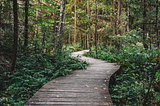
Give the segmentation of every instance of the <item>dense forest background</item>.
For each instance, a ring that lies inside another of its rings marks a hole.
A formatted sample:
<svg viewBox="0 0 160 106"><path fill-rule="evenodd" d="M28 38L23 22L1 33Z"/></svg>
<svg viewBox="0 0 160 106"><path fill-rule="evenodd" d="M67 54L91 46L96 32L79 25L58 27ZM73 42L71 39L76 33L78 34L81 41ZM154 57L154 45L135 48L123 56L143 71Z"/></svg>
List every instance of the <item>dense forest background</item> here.
<svg viewBox="0 0 160 106"><path fill-rule="evenodd" d="M106 60L110 62L116 62L121 65L121 69L112 76L110 83L110 93L113 101L117 106L122 105L132 105L139 106L143 105L147 106L160 105L160 65L159 61L160 51L159 47L160 41L160 6L160 0L0 0L0 82L2 86L0 86L0 105L16 105L14 106L22 105L44 84L62 75L66 75L70 73L75 69L85 68L88 64L74 59L69 56L71 52L85 49L89 49L91 51L84 55Z"/></svg>

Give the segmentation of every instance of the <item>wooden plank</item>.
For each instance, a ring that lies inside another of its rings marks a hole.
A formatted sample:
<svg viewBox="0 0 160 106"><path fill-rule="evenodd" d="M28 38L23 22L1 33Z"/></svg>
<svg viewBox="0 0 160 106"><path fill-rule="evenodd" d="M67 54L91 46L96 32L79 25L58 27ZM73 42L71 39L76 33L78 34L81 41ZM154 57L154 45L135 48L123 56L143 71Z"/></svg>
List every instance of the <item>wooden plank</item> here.
<svg viewBox="0 0 160 106"><path fill-rule="evenodd" d="M63 101L74 102L78 102L76 101L81 102L93 102L91 101L96 102L102 102L106 101L110 102L111 101L105 98L100 100L96 98L51 98L47 97L43 98L38 97L36 98L31 98L33 99L29 102L38 102L36 101L41 102L47 101L48 103L48 101L51 102L57 101L55 102L59 101L57 102Z"/></svg>
<svg viewBox="0 0 160 106"><path fill-rule="evenodd" d="M32 104L35 105L33 104L43 105L41 104L50 105L85 105L83 106L92 105L109 105L112 103L102 102L98 103L100 102L95 102L91 101L93 102L32 102L31 106Z"/></svg>

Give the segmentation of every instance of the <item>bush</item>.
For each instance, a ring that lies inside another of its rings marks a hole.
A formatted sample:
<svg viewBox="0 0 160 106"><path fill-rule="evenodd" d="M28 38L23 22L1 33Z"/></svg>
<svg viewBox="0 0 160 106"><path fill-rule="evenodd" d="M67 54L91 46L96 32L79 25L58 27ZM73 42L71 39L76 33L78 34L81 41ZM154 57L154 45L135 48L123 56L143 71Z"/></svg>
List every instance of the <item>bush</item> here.
<svg viewBox="0 0 160 106"><path fill-rule="evenodd" d="M64 76L73 72L73 70L78 69L86 68L88 64L85 62L80 62L77 60L70 57L68 53L66 53L62 52L64 53L60 53L57 55L39 54L33 55L35 54L26 55L28 56L20 55L18 56L16 64L16 70L12 73L6 72L2 73L2 76L0 76L2 87L2 92L0 92L0 105L13 106L21 106L25 104L35 93L39 89L45 84L50 81L60 76Z"/></svg>
<svg viewBox="0 0 160 106"><path fill-rule="evenodd" d="M128 47L124 47L124 49L113 52L112 53L105 50L98 50L98 58L101 59L106 60L109 62L115 62L120 65L121 65L121 68L111 77L110 82L110 92L112 100L115 105L127 105L138 106L143 105L144 99L148 90L148 88L151 78L152 77L159 58L157 58L160 53L160 49L154 48L151 50L146 50L142 47L143 48L140 48L136 46L126 46ZM158 105L160 102L160 95L160 83L159 74L160 70L158 70L158 72L152 82L152 86L150 90L149 96L147 102L148 105L154 105L154 104ZM84 54L86 56L95 57L95 51L92 51L92 52L91 56L89 52Z"/></svg>

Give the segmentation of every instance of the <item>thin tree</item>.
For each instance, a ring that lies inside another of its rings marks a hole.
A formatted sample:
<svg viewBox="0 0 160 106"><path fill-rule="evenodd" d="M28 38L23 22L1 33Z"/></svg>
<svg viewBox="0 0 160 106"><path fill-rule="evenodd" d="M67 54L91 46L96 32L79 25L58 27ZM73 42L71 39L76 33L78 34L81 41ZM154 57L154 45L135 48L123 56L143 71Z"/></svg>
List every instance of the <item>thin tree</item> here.
<svg viewBox="0 0 160 106"><path fill-rule="evenodd" d="M89 8L88 6L89 10L89 45L90 55L91 53L91 23L90 19L91 19L90 6L90 0L88 0L88 4Z"/></svg>
<svg viewBox="0 0 160 106"><path fill-rule="evenodd" d="M117 29L116 22L117 24L116 15L116 2L117 1L113 0L113 7L114 19L114 35L117 35Z"/></svg>
<svg viewBox="0 0 160 106"><path fill-rule="evenodd" d="M145 33L146 29L145 21L146 15L146 2L147 1L143 0L143 9L144 7L143 14L143 29L142 27L143 31L143 44L144 48L147 48L147 44L145 43L146 39Z"/></svg>
<svg viewBox="0 0 160 106"><path fill-rule="evenodd" d="M56 20L57 22L56 11L56 3L54 6L54 16L53 14L54 18L54 44L55 54L56 52L56 46L57 44L56 45L57 41L56 43L57 32L57 28L56 27L57 23Z"/></svg>
<svg viewBox="0 0 160 106"><path fill-rule="evenodd" d="M156 0L156 26L155 24L156 30L157 42L157 46L159 47L160 40L160 36L158 34L158 29L159 31L158 26L158 0Z"/></svg>
<svg viewBox="0 0 160 106"><path fill-rule="evenodd" d="M116 0L113 0L113 7L114 19L114 33L113 31L114 35L117 35L117 21L116 8ZM111 37L109 48L109 52L110 52L112 44L112 39ZM117 14L119 15L119 13ZM119 17L120 16L118 16L118 17Z"/></svg>
<svg viewBox="0 0 160 106"><path fill-rule="evenodd" d="M76 0L75 1L75 14L74 12L75 17L74 30L74 43L76 43L76 20L77 22L76 17Z"/></svg>
<svg viewBox="0 0 160 106"><path fill-rule="evenodd" d="M129 0L128 0L128 4L127 11L127 32L129 32L129 16L130 12L129 11Z"/></svg>
<svg viewBox="0 0 160 106"><path fill-rule="evenodd" d="M18 12L17 0L13 0L13 5L14 19L14 39L13 46L12 59L9 70L9 72L13 72L14 70L16 60L17 48L18 34L18 17L17 10Z"/></svg>
<svg viewBox="0 0 160 106"><path fill-rule="evenodd" d="M98 5L98 1L96 0L96 16L95 29L95 43L96 55L97 58L97 49L98 47L97 48L98 44L97 46L98 41L97 30L98 16L98 7L97 9Z"/></svg>
<svg viewBox="0 0 160 106"><path fill-rule="evenodd" d="M25 5L25 39L24 46L27 47L28 45L28 10L29 0L26 0Z"/></svg>
<svg viewBox="0 0 160 106"><path fill-rule="evenodd" d="M103 1L102 13L102 17L101 26L102 24L101 29L101 35L99 39L100 39L100 48L101 46L103 33L103 31L104 23L103 25L104 15L104 0Z"/></svg>
<svg viewBox="0 0 160 106"><path fill-rule="evenodd" d="M13 13L12 9L13 11L12 5L13 7L13 1L10 1L10 18L9 16L10 29L11 31L10 32L12 35L12 31L13 23L12 21L13 17Z"/></svg>
<svg viewBox="0 0 160 106"><path fill-rule="evenodd" d="M87 30L83 32L85 32L85 49L88 49L88 42L89 44L88 39L88 32L87 34L88 27L88 23L85 23L85 30ZM86 3L85 7L86 5L85 9L86 11L85 12L87 16L88 12L88 5L87 7L88 1L84 2Z"/></svg>
<svg viewBox="0 0 160 106"><path fill-rule="evenodd" d="M119 13L120 17L121 31L121 36L123 36L123 23L122 18L123 6L123 0L120 0L120 15Z"/></svg>
<svg viewBox="0 0 160 106"><path fill-rule="evenodd" d="M37 41L38 29L38 20L39 14L39 10L37 8L36 15L36 21L37 21L35 33L35 52L36 54L37 46ZM40 4L40 0L38 0L38 7Z"/></svg>
<svg viewBox="0 0 160 106"><path fill-rule="evenodd" d="M61 50L63 46L63 34L65 19L65 12L66 0L61 0L61 4L60 11L61 9L60 14L60 20L58 33L59 37L59 41L58 48Z"/></svg>

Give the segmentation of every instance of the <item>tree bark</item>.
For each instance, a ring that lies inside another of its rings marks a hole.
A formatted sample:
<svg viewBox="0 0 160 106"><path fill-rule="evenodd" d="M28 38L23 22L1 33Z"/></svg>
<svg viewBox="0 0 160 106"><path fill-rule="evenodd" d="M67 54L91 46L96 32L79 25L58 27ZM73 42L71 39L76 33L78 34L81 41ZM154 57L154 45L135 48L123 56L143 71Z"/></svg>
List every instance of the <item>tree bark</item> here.
<svg viewBox="0 0 160 106"><path fill-rule="evenodd" d="M157 46L159 47L160 40L160 36L158 34L158 0L156 0L156 27L155 25L156 29L157 42Z"/></svg>
<svg viewBox="0 0 160 106"><path fill-rule="evenodd" d="M128 0L128 4L127 11L127 32L129 32L129 13L130 15L129 10L129 0Z"/></svg>
<svg viewBox="0 0 160 106"><path fill-rule="evenodd" d="M96 0L96 17L95 30L95 43L96 55L96 59L98 54L97 52L98 46L97 48L98 44L97 46L98 41L97 30L98 17L98 10L97 12L98 8L97 10L98 5L98 1Z"/></svg>
<svg viewBox="0 0 160 106"><path fill-rule="evenodd" d="M75 14L75 18L74 29L74 43L76 43L76 0L75 1L75 12L74 16Z"/></svg>
<svg viewBox="0 0 160 106"><path fill-rule="evenodd" d="M65 12L66 0L61 0L61 5L60 10L61 8L60 18L59 31L58 30L59 37L59 41L58 48L61 50L63 46L63 32L65 20Z"/></svg>
<svg viewBox="0 0 160 106"><path fill-rule="evenodd" d="M89 48L88 47L88 35L86 31L85 32L85 49ZM85 30L89 29L87 27L87 23L85 23ZM86 11L85 11L87 15L87 1L86 3Z"/></svg>
<svg viewBox="0 0 160 106"><path fill-rule="evenodd" d="M118 22L119 25L120 21L121 10L120 6L121 8L121 3L120 5L121 0L118 0L118 13L117 11L118 14L117 16Z"/></svg>
<svg viewBox="0 0 160 106"><path fill-rule="evenodd" d="M14 34L12 32L13 22L12 21L13 17L13 13L12 9L13 11L12 5L13 7L13 3L14 2L10 1L10 15L9 19L10 17L9 21L10 25L11 34Z"/></svg>
<svg viewBox="0 0 160 106"><path fill-rule="evenodd" d="M35 52L36 54L37 46L37 41L38 29L38 20L39 14L39 10L37 8L36 15L36 21L37 21L35 33ZM40 5L40 1L38 0L38 7Z"/></svg>
<svg viewBox="0 0 160 106"><path fill-rule="evenodd" d="M123 23L122 18L123 6L123 0L120 0L120 15L119 13L120 17L121 31L121 36L123 36Z"/></svg>
<svg viewBox="0 0 160 106"><path fill-rule="evenodd" d="M117 1L113 0L113 6L114 18L114 35L117 35L117 25L116 12L116 2Z"/></svg>
<svg viewBox="0 0 160 106"><path fill-rule="evenodd" d="M53 14L54 18L54 49L56 54L57 50L56 52L57 40L56 42L57 35L57 30L56 25L57 27L57 23L56 20L57 22L56 11L56 6L54 6L55 11L54 9L54 16Z"/></svg>
<svg viewBox="0 0 160 106"><path fill-rule="evenodd" d="M25 39L24 46L27 47L28 45L28 10L29 0L26 0L25 5Z"/></svg>
<svg viewBox="0 0 160 106"><path fill-rule="evenodd" d="M14 70L16 60L17 48L18 34L18 15L17 10L18 12L18 5L17 7L18 3L17 5L17 0L13 0L13 5L14 19L14 40L13 47L12 60L10 65L9 72L13 72Z"/></svg>
<svg viewBox="0 0 160 106"><path fill-rule="evenodd" d="M89 5L88 9L89 7L89 36L88 34L89 38L89 49L91 54L91 24L90 19L91 19L90 6L90 0L88 2L88 7Z"/></svg>
<svg viewBox="0 0 160 106"><path fill-rule="evenodd" d="M145 42L146 38L145 33L146 28L144 22L145 24L146 13L145 9L146 11L146 6L145 2L146 4L145 0L143 0L143 4L144 8L143 13L143 41L144 49L146 44Z"/></svg>

